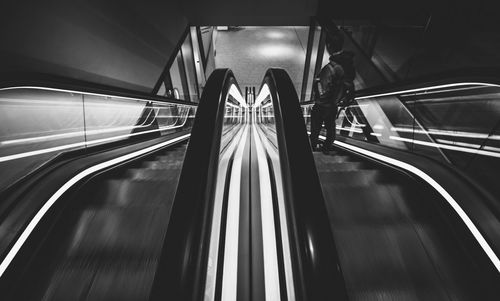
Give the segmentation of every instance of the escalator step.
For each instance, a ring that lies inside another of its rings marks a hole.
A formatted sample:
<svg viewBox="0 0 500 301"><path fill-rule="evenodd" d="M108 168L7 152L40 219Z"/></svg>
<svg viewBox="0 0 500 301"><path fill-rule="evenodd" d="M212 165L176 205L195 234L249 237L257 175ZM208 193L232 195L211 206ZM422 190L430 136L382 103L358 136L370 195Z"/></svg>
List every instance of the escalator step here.
<svg viewBox="0 0 500 301"><path fill-rule="evenodd" d="M402 208L400 204L403 196L400 189L397 185L374 185L362 187L348 187L344 186L340 187L336 184L328 183L324 184L323 192L325 199L329 200L326 204L332 222L335 226L362 225L373 225L378 226L383 225L403 223L407 222L403 216Z"/></svg>
<svg viewBox="0 0 500 301"><path fill-rule="evenodd" d="M131 180L140 181L150 181L155 182L171 181L176 180L178 176L176 172L166 172L165 170L157 169L146 169L143 168L139 169L131 169L127 170L126 176Z"/></svg>
<svg viewBox="0 0 500 301"><path fill-rule="evenodd" d="M178 160L179 161L176 161L172 160L172 162L152 161L148 161L143 163L142 168L147 169L155 169L166 170L177 169L181 169L182 167L183 162Z"/></svg>
<svg viewBox="0 0 500 301"><path fill-rule="evenodd" d="M144 300L148 299L149 292L153 281L157 263L156 261L145 261L141 262L123 264L119 263L104 265L98 267L92 268L82 266L76 267L65 266L58 270L51 279L50 284L45 293L43 300Z"/></svg>
<svg viewBox="0 0 500 301"><path fill-rule="evenodd" d="M317 172L320 176L322 183L331 183L337 185L354 187L365 186L370 186L378 183L379 180L382 180L382 175L381 171L369 169L371 170L337 171L333 170L333 166L331 171L326 171L328 170Z"/></svg>
<svg viewBox="0 0 500 301"><path fill-rule="evenodd" d="M378 296L375 300L447 300L448 296L439 279L433 265L421 243L419 238L412 225L406 224L401 224L396 227L381 227L363 226L342 228L337 226L334 230L337 245L341 246L338 251L346 281L353 300L361 300Z"/></svg>
<svg viewBox="0 0 500 301"><path fill-rule="evenodd" d="M342 171L350 171L365 170L370 167L365 163L363 162L338 162L340 163L332 164L326 164L321 166L321 169L317 170L320 172L324 172L335 171L335 172Z"/></svg>
<svg viewBox="0 0 500 301"><path fill-rule="evenodd" d="M89 192L88 199L86 206L117 206L121 207L136 206L153 206L161 204L168 200L172 200L176 190L177 179L173 179L169 181L165 181L162 185L158 185L158 182L142 181L137 181L125 179L111 179L103 182Z"/></svg>
<svg viewBox="0 0 500 301"><path fill-rule="evenodd" d="M464 253L454 232L450 230L439 211L438 201L429 189L418 184L412 178L382 167L377 168L368 161L365 166L354 159L335 159L315 154L316 165L320 179L332 230L334 236L345 281L349 294L350 300L476 300L479 292L484 291L481 280L474 282L473 278L480 279L474 266L464 260Z"/></svg>
<svg viewBox="0 0 500 301"><path fill-rule="evenodd" d="M314 157L316 164L320 166L325 164L328 165L332 165L336 163L349 162L359 162L359 161L349 156L340 155L332 156L328 156L321 153L316 152L315 154L314 152Z"/></svg>
<svg viewBox="0 0 500 301"><path fill-rule="evenodd" d="M74 229L74 234L67 250L66 256L70 259L75 256L77 260L94 261L109 261L115 255L117 260L124 257L135 257L133 256L145 257L156 256L161 246L161 241L158 237L163 237L165 231L168 224L169 214L170 208L166 206L144 208L140 207L127 208L99 209L89 209L83 212Z"/></svg>

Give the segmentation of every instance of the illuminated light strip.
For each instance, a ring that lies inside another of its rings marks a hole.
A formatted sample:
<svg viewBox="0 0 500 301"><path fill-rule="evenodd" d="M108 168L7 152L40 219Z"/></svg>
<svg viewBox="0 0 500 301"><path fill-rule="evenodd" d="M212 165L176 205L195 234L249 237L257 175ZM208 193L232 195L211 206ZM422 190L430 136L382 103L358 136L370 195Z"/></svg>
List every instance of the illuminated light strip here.
<svg viewBox="0 0 500 301"><path fill-rule="evenodd" d="M265 109L273 105L272 102L268 102L268 103L262 106L262 109Z"/></svg>
<svg viewBox="0 0 500 301"><path fill-rule="evenodd" d="M240 109L240 106L238 106L226 101L226 105L234 108Z"/></svg>
<svg viewBox="0 0 500 301"><path fill-rule="evenodd" d="M259 92L258 96L257 97L253 106L255 107L259 107L262 102L270 95L270 92L269 88L267 84L264 84Z"/></svg>
<svg viewBox="0 0 500 301"><path fill-rule="evenodd" d="M381 137L383 135L379 133L375 133L373 132L371 133L370 134L370 135L378 137Z"/></svg>
<svg viewBox="0 0 500 301"><path fill-rule="evenodd" d="M111 141L123 138L155 132L162 131L175 128L176 127L168 127L166 128L162 128L130 134L115 136L107 138L99 139L86 142L82 142L64 145L40 150L32 151L11 155L0 157L0 163L12 160L33 156L63 150L81 146L97 144L103 142ZM182 126L177 126L178 127Z"/></svg>
<svg viewBox="0 0 500 301"><path fill-rule="evenodd" d="M242 142L239 144L234 157L230 179L230 183L228 195L227 208L226 231L225 236L224 256L222 280L222 286L221 301L232 301L237 300L238 257L239 237L239 225L241 182L241 173L244 150L247 143L249 131L248 125L246 125L243 131Z"/></svg>
<svg viewBox="0 0 500 301"><path fill-rule="evenodd" d="M340 111L343 116L352 126L359 127L364 127L367 125L359 123L360 122L356 120L358 119L353 115L353 121L350 120L346 113L346 110L342 110Z"/></svg>
<svg viewBox="0 0 500 301"><path fill-rule="evenodd" d="M500 135L491 135L484 133L478 133L458 131L439 130L435 129L423 130L417 129L396 127L392 127L390 131L404 132L413 133L413 132L421 134L431 134L445 136L472 138L484 139L487 138L493 140L500 140Z"/></svg>
<svg viewBox="0 0 500 301"><path fill-rule="evenodd" d="M100 107L110 108L108 107L119 108L124 110L137 109L142 109L146 108L151 109L170 109L174 107L186 107L190 108L195 106L187 104L172 103L150 100L142 100L142 102L148 102L154 105L149 107L141 107L145 104L117 102L109 103L105 103L110 98L114 98L114 96L109 96L105 99L86 100L86 106L93 108ZM80 108L82 102L80 98L73 101L59 100L44 100L21 98L0 98L0 102L9 104L1 106L6 107L23 108L27 109L36 108L46 108L52 105L55 107L60 107L62 106L74 108ZM84 96L89 94L83 92L76 92L79 94ZM140 101L140 99L131 99L129 100Z"/></svg>
<svg viewBox="0 0 500 301"><path fill-rule="evenodd" d="M153 123L152 122L146 125L144 125L144 124L151 114L151 111L150 113L142 125L129 127L124 127L109 129L96 130L92 130L85 132L78 132L81 133L86 133L87 137L89 135L99 134L108 132L112 132L125 129L132 129L145 127L149 126ZM186 124L189 112L188 110L184 116L176 116L177 120L180 117L184 119L183 123L179 125L175 126L171 126L171 125L163 127L158 130L169 130L183 127ZM148 132L141 132L139 133L131 134L131 136L133 135L146 133ZM4 144L2 143L9 144L6 142L11 142L9 141L5 141L4 143L0 142L0 145ZM64 135L69 134L67 133L65 134L56 134L59 135ZM88 142L86 143L90 145L92 141ZM156 115L155 119L160 116ZM35 137L35 139L38 138L43 138L41 137ZM115 139L113 138L105 138L108 139ZM31 139L29 138L23 138L26 139ZM2 162L1 159L0 157L0 162ZM120 137L122 136L117 136Z"/></svg>
<svg viewBox="0 0 500 301"><path fill-rule="evenodd" d="M370 151L336 140L334 143L340 146L390 164L408 171L416 175L425 181L430 185L446 200L459 216L467 227L486 254L499 273L500 271L500 260L486 240L469 217L452 196L438 183L431 177L421 170L407 163ZM327 138L323 136L319 137L323 140Z"/></svg>
<svg viewBox="0 0 500 301"><path fill-rule="evenodd" d="M150 124L144 125L148 117L149 119L150 114L149 113L145 120L141 125L135 126L126 126L106 129L94 130L73 132L58 134L49 135L36 137L24 138L9 140L0 142L0 146L4 145L8 145L22 143L38 141L42 140L43 141L48 141L53 140L59 138L66 138L73 137L81 135L93 135L105 133L114 132L122 130L134 129L139 128L150 126L154 120L149 123Z"/></svg>
<svg viewBox="0 0 500 301"><path fill-rule="evenodd" d="M236 86L237 85L232 84L230 87L229 91L229 95L233 96L240 104L243 107L248 107L245 100ZM227 102L226 103L227 105Z"/></svg>
<svg viewBox="0 0 500 301"><path fill-rule="evenodd" d="M96 96L105 97L109 97L123 99L132 100L136 100L144 102L152 102L161 103L160 101L154 100L149 100L137 98L120 96L102 94L98 93L86 92L72 90L53 88L33 86L15 86L17 87L12 87L0 88L0 91L14 90L19 89L30 89L50 91L70 93L74 93L79 94ZM171 105L193 106L195 107L197 105L191 105L187 103L186 104L182 104L172 103Z"/></svg>
<svg viewBox="0 0 500 301"><path fill-rule="evenodd" d="M467 143L455 141L446 140L442 139L436 139L436 141L450 144L455 145L456 145L473 148L472 147L478 148L478 149L482 147L482 145L476 144ZM484 146L484 149L488 149L495 152L500 153L500 148L489 146Z"/></svg>
<svg viewBox="0 0 500 301"><path fill-rule="evenodd" d="M22 138L3 141L0 141L0 146L39 141L48 141L60 138L68 138L86 134L87 136L105 133L116 132L116 131L132 129L141 128L149 126L153 123L154 120L149 123L145 125L146 120L151 116L151 111L141 125L133 126L125 126L113 128L95 130L81 131L65 133L34 137L26 138ZM176 122L171 126L169 124L168 128L171 129L182 127L186 123L186 119L190 118L194 118L194 116L186 116L190 113L188 112L182 116L160 115L156 115L154 119L163 118L181 118L185 120L181 126L175 126ZM31 134L35 135L39 135L48 132L32 132ZM163 127L163 129L167 130L167 127Z"/></svg>
<svg viewBox="0 0 500 301"><path fill-rule="evenodd" d="M459 102L471 102L476 101L492 100L496 101L499 97L499 92L498 92L494 94L489 93L487 94L478 94L481 98L478 100L478 95L462 96L455 96L431 97L423 99L423 98L415 100L405 100L406 105L425 103L449 103L454 101Z"/></svg>
<svg viewBox="0 0 500 301"><path fill-rule="evenodd" d="M268 127L264 128L258 127L260 134L266 136L266 139L262 139L264 147L271 158L271 161L274 168L276 184L276 188L278 203L278 208L280 219L281 235L282 239L283 255L285 278L287 294L287 299L290 301L295 301L295 294L292 263L291 257L290 243L288 233L288 222L286 212L285 200L283 184L281 174L281 170L278 151L269 137L267 137L265 132L273 129Z"/></svg>
<svg viewBox="0 0 500 301"><path fill-rule="evenodd" d="M93 135L95 131L97 134L106 132L110 132L117 131L125 129L130 129L148 126L152 124L152 122L147 125L143 125L152 113L150 112L147 117L142 124L135 126L126 126L104 129L92 130L73 132L57 134L48 135L39 137L35 137L14 139L0 142L0 145L6 145L26 142L47 139L52 138L67 137L71 137L82 134L86 133L88 135ZM53 131L35 132L26 132L21 135L40 135L45 133L54 132L58 130ZM155 117L164 117L156 115ZM137 119L135 115L133 120ZM80 128L72 128L76 130ZM182 117L180 116L174 116L177 117Z"/></svg>
<svg viewBox="0 0 500 301"><path fill-rule="evenodd" d="M276 233L273 208L271 187L269 169L264 151L263 146L257 131L256 126L252 126L258 164L258 169L260 193L261 220L262 226L263 253L264 273L265 300L281 300L280 295L280 284L278 271L279 271L278 265L276 239L275 235Z"/></svg>
<svg viewBox="0 0 500 301"><path fill-rule="evenodd" d="M337 127L337 129L348 131L350 131L358 133L363 133L363 131L359 129L353 128Z"/></svg>
<svg viewBox="0 0 500 301"><path fill-rule="evenodd" d="M459 87L463 86L474 85L492 87L500 87L500 85L487 83L473 82L466 83L460 83L440 85L422 88L418 88L399 91L390 92L371 95L359 97L354 98L358 100L373 98L388 96L398 95L400 94L418 92L422 91L426 91L436 89L446 88L453 87ZM428 93L432 93L432 90L431 92ZM438 92L440 91L435 91Z"/></svg>
<svg viewBox="0 0 500 301"><path fill-rule="evenodd" d="M48 141L57 139L62 138L68 138L86 134L85 133L85 131L76 131L78 132L73 132L57 134L42 136L37 137L23 138L8 140L0 142L0 146L10 145L14 144L27 143L39 141ZM121 129L116 129L117 131Z"/></svg>
<svg viewBox="0 0 500 301"><path fill-rule="evenodd" d="M464 147L450 145L430 142L405 138L394 136L389 136L390 139L400 141L413 143L426 146L438 148L464 152L477 154L494 157L500 158L500 153L499 153L477 149L472 149Z"/></svg>
<svg viewBox="0 0 500 301"><path fill-rule="evenodd" d="M8 267L30 235L40 221L48 211L61 196L73 186L86 177L104 169L159 149L168 146L185 139L189 138L190 134L184 135L143 149L96 165L86 169L73 177L54 193L44 205L40 209L31 220L3 260L0 265L0 277L2 277Z"/></svg>
<svg viewBox="0 0 500 301"><path fill-rule="evenodd" d="M430 92L418 93L406 95L400 95L404 97L421 95L425 95L439 93L453 92L457 91L461 91L477 89L483 88L485 87L481 87L473 86L472 87L468 87L457 89L453 89L434 91Z"/></svg>
<svg viewBox="0 0 500 301"><path fill-rule="evenodd" d="M222 222L222 208L228 168L229 161L236 147L240 144L243 128L240 128L220 158L219 166L218 170L214 202L213 219L212 217L211 233L208 258L207 275L205 283L205 290L204 301L211 301L215 299L215 293L217 278L218 254L220 239L220 229Z"/></svg>
<svg viewBox="0 0 500 301"><path fill-rule="evenodd" d="M482 148L486 150L491 150L496 152L500 152L500 148L495 147L486 145Z"/></svg>
<svg viewBox="0 0 500 301"><path fill-rule="evenodd" d="M437 142L443 143L451 145L464 146L462 147L473 148L479 149L482 146L478 144L476 144L468 143L456 141L447 140L443 139L436 139Z"/></svg>

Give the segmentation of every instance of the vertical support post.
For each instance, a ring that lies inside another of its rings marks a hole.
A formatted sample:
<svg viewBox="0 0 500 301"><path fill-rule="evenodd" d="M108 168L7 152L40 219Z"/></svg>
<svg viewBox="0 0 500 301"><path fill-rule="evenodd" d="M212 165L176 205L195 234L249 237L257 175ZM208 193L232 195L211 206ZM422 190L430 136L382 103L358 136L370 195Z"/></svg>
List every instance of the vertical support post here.
<svg viewBox="0 0 500 301"><path fill-rule="evenodd" d="M315 67L314 72L314 79L320 72L322 67L322 63L325 49L326 33L323 27L322 26L321 30L317 54ZM316 98L315 91L315 89L312 89L311 98L314 99Z"/></svg>
<svg viewBox="0 0 500 301"><path fill-rule="evenodd" d="M198 102L201 98L200 88L199 84L197 71L195 59L195 54L193 45L193 41L191 33L191 31L189 31L187 38L188 40L191 53L192 54L190 62L187 62L185 63L192 64L192 67L195 73L194 76L194 84L196 88L196 91Z"/></svg>
<svg viewBox="0 0 500 301"><path fill-rule="evenodd" d="M205 49L203 43L202 37L201 28L200 26L196 26L196 33L198 41L200 54L200 58L202 63L203 68L203 72L205 72L207 64L207 59L205 53Z"/></svg>
<svg viewBox="0 0 500 301"><path fill-rule="evenodd" d="M307 91L307 87L309 76L310 63L311 63L312 50L314 41L314 36L316 27L316 23L313 17L310 21L307 46L306 52L306 56L304 65L304 69L302 85L300 97L300 101L302 102L306 101L305 99Z"/></svg>
<svg viewBox="0 0 500 301"><path fill-rule="evenodd" d="M188 84L187 75L185 68L183 55L182 46L178 54L177 58L177 62L179 70L182 87L184 94L184 100L189 101L191 101L190 93Z"/></svg>

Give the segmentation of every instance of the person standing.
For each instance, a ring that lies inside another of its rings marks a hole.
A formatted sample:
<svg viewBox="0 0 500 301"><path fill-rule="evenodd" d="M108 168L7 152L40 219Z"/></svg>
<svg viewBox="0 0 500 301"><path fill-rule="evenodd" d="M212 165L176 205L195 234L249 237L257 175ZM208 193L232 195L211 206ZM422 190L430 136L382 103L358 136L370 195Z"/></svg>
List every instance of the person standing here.
<svg viewBox="0 0 500 301"><path fill-rule="evenodd" d="M318 78L316 78L314 83L315 95L315 103L312 109L311 116L311 129L310 140L313 151L318 151L318 137L324 123L327 132L326 139L323 144L322 151L327 155L335 139L336 131L336 125L335 121L339 104L348 103L354 98L354 82L355 73L353 61L354 53L343 50L344 37L339 33L326 38L326 48L330 56L329 61L321 70Z"/></svg>

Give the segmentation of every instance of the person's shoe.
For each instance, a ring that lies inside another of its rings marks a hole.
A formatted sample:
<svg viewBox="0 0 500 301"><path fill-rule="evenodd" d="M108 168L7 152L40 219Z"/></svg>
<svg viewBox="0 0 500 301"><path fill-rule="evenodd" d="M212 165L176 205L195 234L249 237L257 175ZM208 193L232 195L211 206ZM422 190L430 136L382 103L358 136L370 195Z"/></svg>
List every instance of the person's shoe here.
<svg viewBox="0 0 500 301"><path fill-rule="evenodd" d="M318 147L312 147L312 151L315 152L319 152L320 150L320 148Z"/></svg>

